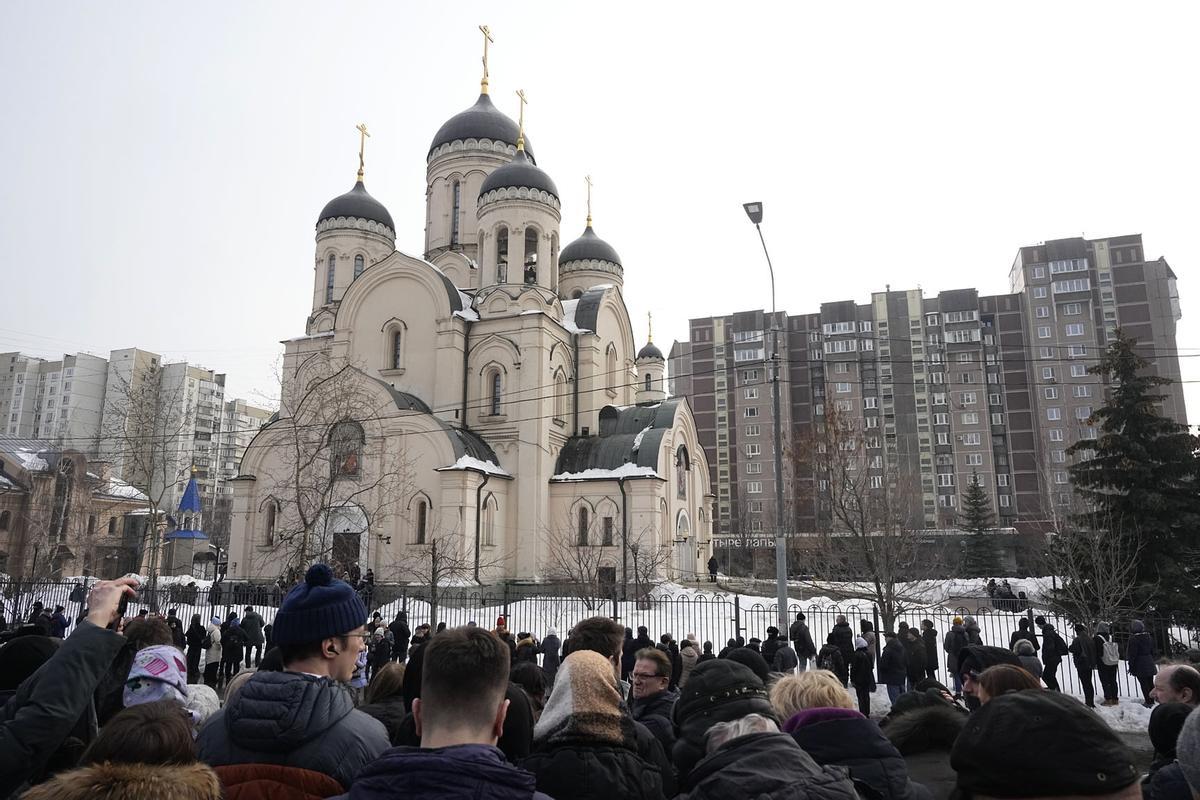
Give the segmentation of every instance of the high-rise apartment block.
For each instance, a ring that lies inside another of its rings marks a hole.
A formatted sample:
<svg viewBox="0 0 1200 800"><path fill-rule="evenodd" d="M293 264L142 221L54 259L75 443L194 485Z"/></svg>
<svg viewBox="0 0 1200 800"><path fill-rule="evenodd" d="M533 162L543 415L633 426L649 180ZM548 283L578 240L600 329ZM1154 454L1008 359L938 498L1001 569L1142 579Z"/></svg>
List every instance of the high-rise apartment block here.
<svg viewBox="0 0 1200 800"><path fill-rule="evenodd" d="M875 292L866 304L851 300L823 303L817 313L794 315L756 311L691 320L688 342L676 343L670 355L673 393L689 396L713 472L717 536L747 538L774 530L773 426L767 355L777 334L781 356L782 439L785 455L800 453L834 411L862 432L872 484L889 480L914 501L912 524L929 528L954 527L962 493L976 476L988 495L1000 527L1043 528L1071 503L1067 447L1096 433L1089 417L1104 400L1104 380L1086 370L1098 361L1118 326L1135 338L1157 374L1179 380L1175 332L1180 309L1174 273L1164 259L1146 261L1140 235L1091 240L1072 238L1021 248L1010 272L1010 293L983 296L974 289L948 290L928 298L919 290ZM784 457L787 525L803 532L830 528L824 480L798 458ZM1168 385L1162 413L1187 423L1181 387Z"/></svg>

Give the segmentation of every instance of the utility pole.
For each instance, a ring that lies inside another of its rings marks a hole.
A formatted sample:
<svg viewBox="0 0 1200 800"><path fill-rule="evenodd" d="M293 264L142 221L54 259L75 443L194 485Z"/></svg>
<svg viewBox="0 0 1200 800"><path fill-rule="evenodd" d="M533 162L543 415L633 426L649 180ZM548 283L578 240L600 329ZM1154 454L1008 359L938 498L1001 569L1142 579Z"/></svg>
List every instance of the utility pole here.
<svg viewBox="0 0 1200 800"><path fill-rule="evenodd" d="M760 224L763 216L762 202L744 204L745 211L758 232L769 269L771 284L771 314L770 323L771 341L769 359L772 385L774 466L775 474L775 529L778 626L781 632L788 631L788 572L784 514L784 500L782 458L782 439L780 385L780 373L781 363L779 351L774 272Z"/></svg>

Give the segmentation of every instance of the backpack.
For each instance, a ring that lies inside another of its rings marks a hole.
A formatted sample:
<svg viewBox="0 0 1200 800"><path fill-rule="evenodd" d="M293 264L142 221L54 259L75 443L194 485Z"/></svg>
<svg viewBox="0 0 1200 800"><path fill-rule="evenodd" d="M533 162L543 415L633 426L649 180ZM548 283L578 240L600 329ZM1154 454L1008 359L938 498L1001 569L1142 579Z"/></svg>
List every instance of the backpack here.
<svg viewBox="0 0 1200 800"><path fill-rule="evenodd" d="M1101 661L1104 665L1113 666L1119 664L1120 660L1119 648L1117 642L1110 640L1105 640L1102 645Z"/></svg>
<svg viewBox="0 0 1200 800"><path fill-rule="evenodd" d="M827 646L821 650L817 660L817 669L827 670L832 672L836 672L836 664L834 654L838 652L835 648Z"/></svg>
<svg viewBox="0 0 1200 800"><path fill-rule="evenodd" d="M213 644L211 633L207 633L201 643L202 648L206 650L211 648Z"/></svg>

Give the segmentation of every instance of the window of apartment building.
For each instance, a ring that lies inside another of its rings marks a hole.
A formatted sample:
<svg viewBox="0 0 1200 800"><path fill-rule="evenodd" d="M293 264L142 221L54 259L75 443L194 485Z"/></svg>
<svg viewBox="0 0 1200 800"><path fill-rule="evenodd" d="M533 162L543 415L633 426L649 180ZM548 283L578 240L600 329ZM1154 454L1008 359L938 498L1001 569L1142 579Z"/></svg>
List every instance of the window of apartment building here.
<svg viewBox="0 0 1200 800"><path fill-rule="evenodd" d="M759 500L751 500L748 505L749 511L753 513L761 513L763 510L763 501Z"/></svg>
<svg viewBox="0 0 1200 800"><path fill-rule="evenodd" d="M938 445L945 446L950 444L949 438L949 434L945 432L940 432L936 434L936 444Z"/></svg>
<svg viewBox="0 0 1200 800"><path fill-rule="evenodd" d="M758 341L763 341L763 330L751 330L747 331L734 331L733 338L734 343L740 343Z"/></svg>
<svg viewBox="0 0 1200 800"><path fill-rule="evenodd" d="M1091 386L1087 385L1076 385L1072 387L1073 396L1077 398L1087 398L1091 396Z"/></svg>
<svg viewBox="0 0 1200 800"><path fill-rule="evenodd" d="M1010 495L1002 494L998 495L999 505L1002 508L1006 508L1010 507L1011 499Z"/></svg>
<svg viewBox="0 0 1200 800"><path fill-rule="evenodd" d="M935 392L933 395L933 405L946 405L946 394L943 392Z"/></svg>
<svg viewBox="0 0 1200 800"><path fill-rule="evenodd" d="M849 412L853 410L853 403L850 399L840 400L835 400L835 407L840 412Z"/></svg>
<svg viewBox="0 0 1200 800"><path fill-rule="evenodd" d="M978 453L966 454L966 462L967 466L982 466L983 462L983 455Z"/></svg>
<svg viewBox="0 0 1200 800"><path fill-rule="evenodd" d="M745 465L745 474L761 474L763 470L763 464L760 462L750 462Z"/></svg>
<svg viewBox="0 0 1200 800"><path fill-rule="evenodd" d="M1002 487L1007 487L1009 484L1009 478L1008 474L1002 473L998 473L996 477L997 479L997 486Z"/></svg>
<svg viewBox="0 0 1200 800"><path fill-rule="evenodd" d="M1072 316L1082 314L1082 304L1078 303L1069 303L1062 306L1062 314L1066 316Z"/></svg>
<svg viewBox="0 0 1200 800"><path fill-rule="evenodd" d="M954 484L954 473L939 473L937 476L937 485L941 487L952 487Z"/></svg>
<svg viewBox="0 0 1200 800"><path fill-rule="evenodd" d="M868 449L878 449L880 446L880 439L877 437L867 437L867 445Z"/></svg>
<svg viewBox="0 0 1200 800"><path fill-rule="evenodd" d="M868 320L860 321L859 328L860 326L860 332L871 332L873 325L872 321Z"/></svg>
<svg viewBox="0 0 1200 800"><path fill-rule="evenodd" d="M956 496L952 494L947 495L940 495L938 499L940 507L948 508L952 508L956 507Z"/></svg>
<svg viewBox="0 0 1200 800"><path fill-rule="evenodd" d="M935 462L937 466L953 466L953 457L948 454L938 454L936 457Z"/></svg>
<svg viewBox="0 0 1200 800"><path fill-rule="evenodd" d="M949 425L949 415L946 413L934 413L934 425Z"/></svg>
<svg viewBox="0 0 1200 800"><path fill-rule="evenodd" d="M1068 480L1066 472L1060 471L1054 471L1054 480L1055 484L1066 484Z"/></svg>
<svg viewBox="0 0 1200 800"><path fill-rule="evenodd" d="M878 398L874 397L864 397L864 409L877 409Z"/></svg>
<svg viewBox="0 0 1200 800"><path fill-rule="evenodd" d="M1086 278L1078 278L1069 280L1055 281L1052 285L1054 294L1087 291L1091 290L1090 279Z"/></svg>
<svg viewBox="0 0 1200 800"><path fill-rule="evenodd" d="M973 392L964 392L960 393L960 401L961 405L974 405L977 401L977 393L972 391Z"/></svg>
<svg viewBox="0 0 1200 800"><path fill-rule="evenodd" d="M1043 392L1045 399L1058 399L1059 395L1059 391L1057 387L1044 387Z"/></svg>
<svg viewBox="0 0 1200 800"><path fill-rule="evenodd" d="M813 407L813 411L814 415L819 416L823 416L825 412L824 411L824 403L816 403Z"/></svg>
<svg viewBox="0 0 1200 800"><path fill-rule="evenodd" d="M1095 439L1097 435L1097 431L1096 427L1086 426L1080 428L1080 438L1085 440L1090 439Z"/></svg>
<svg viewBox="0 0 1200 800"><path fill-rule="evenodd" d="M1083 364L1072 364L1070 368L1071 372L1070 373L1072 377L1085 377L1087 374L1087 366Z"/></svg>
<svg viewBox="0 0 1200 800"><path fill-rule="evenodd" d="M759 380L759 370L742 370L742 379L744 382L755 381Z"/></svg>
<svg viewBox="0 0 1200 800"><path fill-rule="evenodd" d="M870 489L881 489L883 486L883 476L879 475L871 475L870 478Z"/></svg>
<svg viewBox="0 0 1200 800"><path fill-rule="evenodd" d="M1046 298L1048 294L1047 287L1043 286L1033 287L1033 295L1035 299L1041 299Z"/></svg>
<svg viewBox="0 0 1200 800"><path fill-rule="evenodd" d="M950 324L962 322L970 322L978 320L978 312L975 310L964 310L966 311L946 312L943 316L945 323Z"/></svg>
<svg viewBox="0 0 1200 800"><path fill-rule="evenodd" d="M877 428L879 419L877 416L869 416L865 418L865 428L870 429Z"/></svg>
<svg viewBox="0 0 1200 800"><path fill-rule="evenodd" d="M882 469L883 465L883 461L881 456L877 455L870 457L869 462L869 467L872 469Z"/></svg>
<svg viewBox="0 0 1200 800"><path fill-rule="evenodd" d="M1070 505L1070 495L1067 493L1057 493L1055 501L1057 505L1066 506Z"/></svg>
<svg viewBox="0 0 1200 800"><path fill-rule="evenodd" d="M856 324L853 320L843 322L825 323L823 326L823 333L827 335L850 333L855 332Z"/></svg>
<svg viewBox="0 0 1200 800"><path fill-rule="evenodd" d="M1054 380L1055 376L1054 367L1042 367L1042 380Z"/></svg>
<svg viewBox="0 0 1200 800"><path fill-rule="evenodd" d="M1046 409L1046 415L1048 420L1053 421L1062 419L1062 407L1050 407Z"/></svg>
<svg viewBox="0 0 1200 800"><path fill-rule="evenodd" d="M760 435L760 427L757 423L752 425L746 425L744 431L744 435L748 437L755 437Z"/></svg>
<svg viewBox="0 0 1200 800"><path fill-rule="evenodd" d="M1052 347L1044 346L1039 348L1039 357L1042 359L1050 359L1054 358L1054 351Z"/></svg>
<svg viewBox="0 0 1200 800"><path fill-rule="evenodd" d="M1085 357L1086 353L1086 349L1085 345L1069 345L1068 348L1068 357L1073 358Z"/></svg>
<svg viewBox="0 0 1200 800"><path fill-rule="evenodd" d="M970 384L975 382L975 377L974 373L965 372L959 374L959 383L966 384Z"/></svg>
<svg viewBox="0 0 1200 800"><path fill-rule="evenodd" d="M926 315L926 324L929 326L938 326L938 314L935 313L931 313Z"/></svg>
<svg viewBox="0 0 1200 800"><path fill-rule="evenodd" d="M944 383L944 373L939 372L935 372L930 374L930 379L931 383L935 384L940 385Z"/></svg>
<svg viewBox="0 0 1200 800"><path fill-rule="evenodd" d="M755 533L759 533L763 531L763 521L760 519L754 519L749 521L749 528L750 532Z"/></svg>
<svg viewBox="0 0 1200 800"><path fill-rule="evenodd" d="M1076 323L1065 325L1065 331L1067 336L1080 336L1084 335L1084 324Z"/></svg>
<svg viewBox="0 0 1200 800"><path fill-rule="evenodd" d="M758 481L750 481L746 483L746 494L762 494L762 484Z"/></svg>
<svg viewBox="0 0 1200 800"><path fill-rule="evenodd" d="M1075 416L1078 421L1087 421L1092 415L1092 408L1089 406L1080 406L1075 409Z"/></svg>
<svg viewBox="0 0 1200 800"><path fill-rule="evenodd" d="M1037 337L1042 339L1051 338L1051 328L1048 326L1039 326L1037 329Z"/></svg>
<svg viewBox="0 0 1200 800"><path fill-rule="evenodd" d="M759 409L753 405L748 407L744 408L744 418L755 418L759 416Z"/></svg>
<svg viewBox="0 0 1200 800"><path fill-rule="evenodd" d="M958 363L969 363L973 362L973 354L968 352L959 353L957 359Z"/></svg>
<svg viewBox="0 0 1200 800"><path fill-rule="evenodd" d="M836 382L835 385L835 393L847 393L851 391L851 384L847 382Z"/></svg>
<svg viewBox="0 0 1200 800"><path fill-rule="evenodd" d="M989 396L989 405L1000 405L1002 402L1001 394L997 393L990 393Z"/></svg>
<svg viewBox="0 0 1200 800"><path fill-rule="evenodd" d="M1042 319L1050 317L1050 310L1048 306L1038 306L1035 310L1035 314L1036 318Z"/></svg>
<svg viewBox="0 0 1200 800"><path fill-rule="evenodd" d="M756 457L761 455L761 445L752 443L744 445L744 452L747 457Z"/></svg>
<svg viewBox="0 0 1200 800"><path fill-rule="evenodd" d="M835 374L848 374L850 365L849 362L843 362L838 362L834 364L834 370Z"/></svg>
<svg viewBox="0 0 1200 800"><path fill-rule="evenodd" d="M1065 463L1065 451L1060 449L1056 449L1051 451L1051 459L1053 463Z"/></svg>
<svg viewBox="0 0 1200 800"><path fill-rule="evenodd" d="M1032 277L1036 279L1045 278L1046 272L1044 266L1036 266L1032 268Z"/></svg>
<svg viewBox="0 0 1200 800"><path fill-rule="evenodd" d="M1049 440L1055 442L1059 442L1063 441L1063 433L1062 429L1053 428L1055 429L1049 429Z"/></svg>
<svg viewBox="0 0 1200 800"><path fill-rule="evenodd" d="M744 398L749 400L754 399L758 399L759 391L757 387L751 388L744 388Z"/></svg>
<svg viewBox="0 0 1200 800"><path fill-rule="evenodd" d="M943 363L944 359L943 354L939 352L933 352L929 354L928 360L930 364L939 364Z"/></svg>
<svg viewBox="0 0 1200 800"><path fill-rule="evenodd" d="M1004 424L1003 414L999 413L991 413L991 424L994 426L1000 426Z"/></svg>
<svg viewBox="0 0 1200 800"><path fill-rule="evenodd" d="M734 354L734 358L735 362L763 360L764 356L764 349L761 347L748 349L735 349Z"/></svg>
<svg viewBox="0 0 1200 800"><path fill-rule="evenodd" d="M874 351L874 339L866 338L861 341L861 351Z"/></svg>
<svg viewBox="0 0 1200 800"><path fill-rule="evenodd" d="M979 415L975 412L966 412L961 414L961 423L964 425L969 425L978 424L979 420Z"/></svg>
<svg viewBox="0 0 1200 800"><path fill-rule="evenodd" d="M962 435L962 441L964 445L971 446L977 446L981 444L981 433L967 433Z"/></svg>

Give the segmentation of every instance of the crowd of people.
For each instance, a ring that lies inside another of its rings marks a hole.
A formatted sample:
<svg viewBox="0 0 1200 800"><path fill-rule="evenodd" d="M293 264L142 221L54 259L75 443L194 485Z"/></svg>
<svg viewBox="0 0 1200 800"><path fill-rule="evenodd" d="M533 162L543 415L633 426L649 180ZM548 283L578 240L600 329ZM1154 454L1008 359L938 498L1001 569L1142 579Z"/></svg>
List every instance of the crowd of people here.
<svg viewBox="0 0 1200 800"><path fill-rule="evenodd" d="M493 625L411 627L403 611L389 621L369 612L361 591L318 563L286 594L270 626L252 607L186 625L173 613L124 618L121 607L139 588L133 578L98 582L91 588L82 622L70 633L33 625L0 648L0 798L326 798L580 798L812 798L816 800L929 800L942 796L1028 798L1076 796L1200 800L1200 673L1190 664L1157 662L1151 636L1134 620L1127 642L1115 643L1109 630L1078 628L1069 643L1041 617L1021 625L1006 645L984 643L972 617L957 618L942 638L931 620L877 632L866 620L856 630L841 616L819 648L802 612L785 631L769 626L763 638L732 638L717 653L712 642L626 627L602 615L581 620L563 635L510 630L503 615ZM1148 731L1156 755L1148 770L1139 770L1133 754L1085 702L1058 691L1057 670L1068 656L1082 679L1099 671L1104 702L1116 701L1114 656L1136 675L1153 710ZM886 714L871 714L878 684L887 688Z"/></svg>

